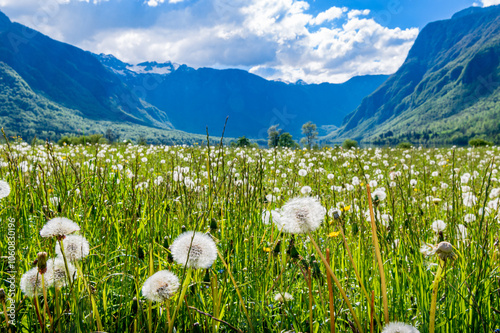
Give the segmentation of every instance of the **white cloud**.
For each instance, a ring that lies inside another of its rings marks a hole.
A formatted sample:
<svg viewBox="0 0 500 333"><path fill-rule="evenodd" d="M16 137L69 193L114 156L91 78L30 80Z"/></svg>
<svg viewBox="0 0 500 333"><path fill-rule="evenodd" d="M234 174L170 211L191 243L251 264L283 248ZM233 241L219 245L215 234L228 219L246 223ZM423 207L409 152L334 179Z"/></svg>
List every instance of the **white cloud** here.
<svg viewBox="0 0 500 333"><path fill-rule="evenodd" d="M95 21L97 6L85 16L80 7L69 12L61 5L58 15L37 25L37 29L56 38L76 45L92 52L113 54L120 59L133 64L148 60L181 62L194 67L241 68L269 79L281 79L294 82L301 79L311 83L326 82L342 82L356 75L394 73L403 62L418 33L418 29L389 29L379 24L369 16L370 10L350 10L346 8L332 7L316 15L311 14L308 1L293 0L204 0L189 2L184 6L157 6L167 0L144 0L142 8L148 15L159 13L146 23L133 25L141 15L129 2L127 7L119 1L108 1L108 7L115 4L117 12L113 18L106 16L107 20ZM20 22L33 26L26 17ZM183 0L168 0L171 4ZM86 23L86 17L94 21ZM156 7L153 12L150 7Z"/></svg>
<svg viewBox="0 0 500 333"><path fill-rule="evenodd" d="M500 4L500 0L481 0L482 6L485 7L496 5Z"/></svg>
<svg viewBox="0 0 500 333"><path fill-rule="evenodd" d="M311 20L310 24L315 25L320 25L326 22L342 17L343 13L349 10L345 7L342 8L338 7L332 7L327 10L318 14L316 17Z"/></svg>

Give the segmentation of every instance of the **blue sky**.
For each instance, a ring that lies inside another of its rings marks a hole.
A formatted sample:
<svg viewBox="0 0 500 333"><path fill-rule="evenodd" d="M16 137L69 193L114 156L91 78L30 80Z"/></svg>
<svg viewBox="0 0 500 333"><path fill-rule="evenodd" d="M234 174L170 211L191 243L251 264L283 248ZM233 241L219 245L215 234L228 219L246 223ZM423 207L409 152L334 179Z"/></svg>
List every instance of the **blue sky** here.
<svg viewBox="0 0 500 333"><path fill-rule="evenodd" d="M342 82L356 75L394 73L403 62L419 31L429 22L449 18L456 12L473 5L484 6L499 4L500 0L302 0L94 0L0 0L0 9L13 20L34 28L54 38L96 53L112 54L124 61L134 64L144 61L170 61L194 67L241 68L269 79L279 79L294 82L300 79L310 83L329 82Z"/></svg>

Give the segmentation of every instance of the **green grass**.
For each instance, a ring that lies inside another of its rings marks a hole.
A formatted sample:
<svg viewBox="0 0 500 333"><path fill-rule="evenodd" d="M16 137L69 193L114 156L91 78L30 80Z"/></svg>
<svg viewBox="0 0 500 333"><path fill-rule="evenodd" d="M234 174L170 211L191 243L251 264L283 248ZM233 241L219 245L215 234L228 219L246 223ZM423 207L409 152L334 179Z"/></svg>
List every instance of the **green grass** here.
<svg viewBox="0 0 500 333"><path fill-rule="evenodd" d="M57 216L69 217L81 226L80 232L91 244L90 255L79 263L96 303L104 332L167 332L168 326L166 306L173 314L181 290L166 304L151 304L141 296L141 286L156 271L168 269L178 275L182 283L186 273L182 266L169 261L169 246L183 229L210 232L227 267L220 258L206 271L194 270L191 282L174 324L177 333L194 330L196 322L201 332L231 332L229 324L244 332L250 332L250 327L237 295L239 290L255 332L309 331L311 289L313 332L330 332L329 296L325 269L307 236L283 234L272 224L263 224L261 211L281 207L290 197L301 196L301 186L310 186L325 208L345 207L340 220L327 215L321 227L311 234L323 252L331 251L331 266L351 302L365 332L370 332L369 303L359 284L341 235L332 232L343 230L361 280L369 294L374 293L376 323L384 321L380 276L373 245L371 227L364 214L368 208L365 174L378 181L377 187L386 187L387 199L375 205L375 209L393 217L386 228L376 217L377 232L387 287L389 319L403 321L427 333L429 326L432 284L439 259L435 256L425 257L419 250L424 243L436 244L445 239L455 247L456 259L446 261L437 294L436 332L491 332L500 326L498 211L480 215L479 210L493 200L488 195L499 186L496 176L498 149L489 147L477 149L389 149L294 151L285 149L267 150L219 147L117 146L32 146L13 142L1 146L0 178L10 182L11 194L0 201L0 234L7 235L7 218L16 220L16 310L17 332L42 332L33 303L19 288L19 277L31 268L37 252L44 251L55 257L55 239L40 238L39 231L48 220ZM65 288L56 297L54 288L48 288L48 308L62 332L92 332L98 330L83 278L77 278L72 290ZM336 332L350 332L353 319L338 290L333 286ZM463 206L461 177L465 173L478 174L466 184L478 199L473 207ZM3 237L0 241L2 287L7 290L7 241ZM439 218L448 224L442 234L435 234L430 224ZM274 300L274 294L289 292L295 298L282 304ZM468 234L464 240L459 239L458 224L466 225ZM51 328L47 318L44 332L59 331L55 323ZM472 212L477 221L466 223L463 216ZM354 175L361 181L350 190L343 184L352 184ZM189 307L193 307L227 323L218 322ZM186 168L183 181L178 178L179 167ZM313 277L310 290L307 277L308 266ZM0 313L1 331L6 331L4 317ZM267 202L270 193L278 197L277 202ZM56 316L56 299L61 309L62 316ZM307 176L298 176L299 169L308 169ZM292 243L300 256L290 255ZM391 181L391 171L402 174ZM442 210L444 202L452 206L451 210ZM375 324L374 331L379 333L383 327ZM442 199L434 204L429 196ZM164 182L154 184L159 175ZM415 186L409 185L412 179L418 180ZM55 206L53 197L60 198Z"/></svg>

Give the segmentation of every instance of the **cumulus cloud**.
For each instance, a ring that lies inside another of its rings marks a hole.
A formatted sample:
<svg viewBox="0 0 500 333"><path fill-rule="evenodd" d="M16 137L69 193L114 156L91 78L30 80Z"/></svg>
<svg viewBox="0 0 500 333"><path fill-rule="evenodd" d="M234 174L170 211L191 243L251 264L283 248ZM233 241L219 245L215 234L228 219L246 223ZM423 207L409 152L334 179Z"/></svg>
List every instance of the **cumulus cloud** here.
<svg viewBox="0 0 500 333"><path fill-rule="evenodd" d="M487 7L489 6L496 5L500 4L500 0L481 0L481 3L483 7Z"/></svg>
<svg viewBox="0 0 500 333"><path fill-rule="evenodd" d="M403 62L418 33L418 29L390 29L379 24L371 17L369 10L351 10L347 8L333 7L313 15L308 1L286 0L203 0L195 2L185 1L181 4L171 5L182 0L146 0L139 6L134 2L109 1L105 3L107 11L116 15L99 21L97 9L86 9L90 7L100 8L104 6L79 6L72 0L68 6L60 5L59 14L36 27L43 32L96 53L110 53L123 60L132 63L150 60L184 63L192 67L241 68L269 79L281 79L294 82L300 79L310 83L327 82L342 82L355 75L391 73L396 71ZM75 19L82 19L76 24Z"/></svg>

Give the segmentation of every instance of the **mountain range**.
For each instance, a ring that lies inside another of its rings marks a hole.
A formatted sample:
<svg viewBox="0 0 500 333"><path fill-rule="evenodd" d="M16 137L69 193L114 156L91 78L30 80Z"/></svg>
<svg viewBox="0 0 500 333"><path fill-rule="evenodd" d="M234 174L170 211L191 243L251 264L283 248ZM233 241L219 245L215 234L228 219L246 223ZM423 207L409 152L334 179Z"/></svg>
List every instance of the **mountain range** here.
<svg viewBox="0 0 500 333"><path fill-rule="evenodd" d="M450 19L430 23L421 31L402 66L393 74L355 77L342 84L269 81L242 70L230 69L193 68L169 62L145 62L131 65L111 55L95 54L55 40L11 20L0 11L0 122L9 135L20 135L27 140L33 137L56 139L63 135L102 133L110 129L122 138L145 138L152 143L191 143L203 140L207 128L212 135L220 135L227 117L226 137L246 136L264 143L270 126L277 124L298 139L302 124L310 120L318 125L321 143L339 143L348 138L379 145L408 141L415 143L466 144L468 139L480 136L500 144L500 6L472 7L457 13Z"/></svg>
<svg viewBox="0 0 500 333"><path fill-rule="evenodd" d="M245 71L236 69L220 70L205 68L196 69L178 64L149 62L134 65L123 62L111 55L96 55L68 44L56 41L38 32L20 24L11 22L7 16L0 12L0 118L2 125L11 134L20 135L28 139L34 136L55 139L62 135L102 132L109 128L117 132L123 138L145 136L152 142L171 142L196 141L206 134L207 126L211 134L221 134L227 116L225 135L234 137L245 136L255 139L266 139L268 127L276 124L296 137L301 135L301 126L308 121L314 121L324 134L341 125L343 118L358 105L362 98L376 89L388 77L383 75L356 77L342 84L307 84L301 81L292 84L278 81L269 81Z"/></svg>
<svg viewBox="0 0 500 333"><path fill-rule="evenodd" d="M384 144L405 141L416 143L466 144L469 138L482 137L500 144L500 6L492 6L487 8L472 7L457 13L450 19L430 23L421 31L402 66L377 89L363 100L357 109L345 118L341 127L323 138L327 142L341 142L347 138L353 138L366 143Z"/></svg>

